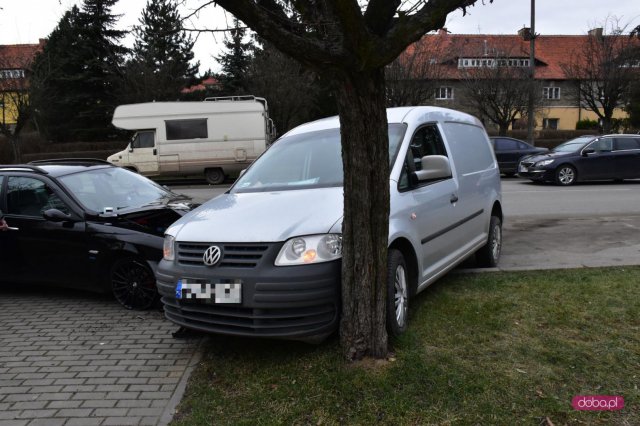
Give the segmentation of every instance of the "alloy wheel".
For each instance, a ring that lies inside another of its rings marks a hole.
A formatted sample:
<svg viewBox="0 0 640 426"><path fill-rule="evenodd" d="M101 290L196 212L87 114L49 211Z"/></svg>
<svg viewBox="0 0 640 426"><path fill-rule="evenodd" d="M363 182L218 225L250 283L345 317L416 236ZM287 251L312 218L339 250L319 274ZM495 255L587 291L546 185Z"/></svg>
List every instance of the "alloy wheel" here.
<svg viewBox="0 0 640 426"><path fill-rule="evenodd" d="M396 269L394 285L394 299L396 319L397 323L400 327L404 326L407 318L408 302L408 298L406 273L403 265L398 265Z"/></svg>
<svg viewBox="0 0 640 426"><path fill-rule="evenodd" d="M111 287L114 296L119 303L128 309L147 309L153 305L157 297L157 293L155 279L153 273L147 266L136 260L127 259L123 259L115 263L111 271Z"/></svg>

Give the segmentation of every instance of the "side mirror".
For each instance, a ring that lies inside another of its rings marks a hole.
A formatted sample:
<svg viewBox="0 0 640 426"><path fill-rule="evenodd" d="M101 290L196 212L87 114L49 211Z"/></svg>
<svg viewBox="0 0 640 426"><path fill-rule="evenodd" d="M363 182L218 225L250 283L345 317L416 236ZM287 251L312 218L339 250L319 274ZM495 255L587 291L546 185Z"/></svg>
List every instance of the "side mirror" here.
<svg viewBox="0 0 640 426"><path fill-rule="evenodd" d="M586 157L587 156L596 152L595 149L591 148L587 148L582 151L582 156Z"/></svg>
<svg viewBox="0 0 640 426"><path fill-rule="evenodd" d="M422 170L414 172L414 182L422 182L447 178L451 177L452 174L449 160L446 156L438 155L431 155L422 157L421 161L422 165Z"/></svg>
<svg viewBox="0 0 640 426"><path fill-rule="evenodd" d="M61 211L57 209L49 209L45 211L42 213L44 219L54 222L59 222L70 221L71 219L71 215L66 214Z"/></svg>

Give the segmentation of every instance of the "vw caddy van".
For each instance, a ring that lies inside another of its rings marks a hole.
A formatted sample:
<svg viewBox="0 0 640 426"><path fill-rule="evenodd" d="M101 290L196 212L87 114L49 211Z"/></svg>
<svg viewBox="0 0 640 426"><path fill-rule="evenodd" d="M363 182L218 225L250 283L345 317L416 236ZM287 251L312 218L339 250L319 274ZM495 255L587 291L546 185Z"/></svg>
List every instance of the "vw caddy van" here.
<svg viewBox="0 0 640 426"><path fill-rule="evenodd" d="M157 270L157 284L168 320L186 328L222 334L308 340L329 334L338 327L340 312L341 251L343 204L341 145L338 116L301 125L282 136L238 179L228 192L191 211L166 230L163 258ZM499 170L488 136L479 120L462 112L432 107L403 107L388 109L390 210L388 248L389 285L388 330L396 336L407 328L408 300L467 258L475 254L478 264L492 267L498 263L502 242L502 215Z"/></svg>

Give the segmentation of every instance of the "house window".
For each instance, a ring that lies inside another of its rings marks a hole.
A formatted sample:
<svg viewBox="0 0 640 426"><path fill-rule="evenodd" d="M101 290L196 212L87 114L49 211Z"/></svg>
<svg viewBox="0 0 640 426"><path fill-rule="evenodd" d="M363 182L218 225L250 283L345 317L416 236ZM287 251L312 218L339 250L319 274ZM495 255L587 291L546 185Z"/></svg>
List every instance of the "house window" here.
<svg viewBox="0 0 640 426"><path fill-rule="evenodd" d="M25 76L24 70L20 69L7 69L3 70L0 70L0 79L15 79L24 78Z"/></svg>
<svg viewBox="0 0 640 426"><path fill-rule="evenodd" d="M560 87L544 87L543 90L543 98L546 99L556 99L554 100L560 99L561 95L560 94Z"/></svg>
<svg viewBox="0 0 640 426"><path fill-rule="evenodd" d="M557 118L544 118L543 121L543 127L544 129L548 129L557 130L558 128L559 119Z"/></svg>
<svg viewBox="0 0 640 426"><path fill-rule="evenodd" d="M453 88L451 87L439 87L435 89L435 99L444 100L449 99L453 99Z"/></svg>

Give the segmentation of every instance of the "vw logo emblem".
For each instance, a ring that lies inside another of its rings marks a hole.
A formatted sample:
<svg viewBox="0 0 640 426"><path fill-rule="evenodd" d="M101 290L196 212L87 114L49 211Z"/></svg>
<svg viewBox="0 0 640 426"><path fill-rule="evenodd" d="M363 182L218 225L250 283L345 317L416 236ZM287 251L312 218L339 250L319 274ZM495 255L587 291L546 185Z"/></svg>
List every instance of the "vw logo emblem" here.
<svg viewBox="0 0 640 426"><path fill-rule="evenodd" d="M220 247L216 246L211 246L206 249L203 255L203 261L205 265L210 266L214 266L220 261L222 253Z"/></svg>

